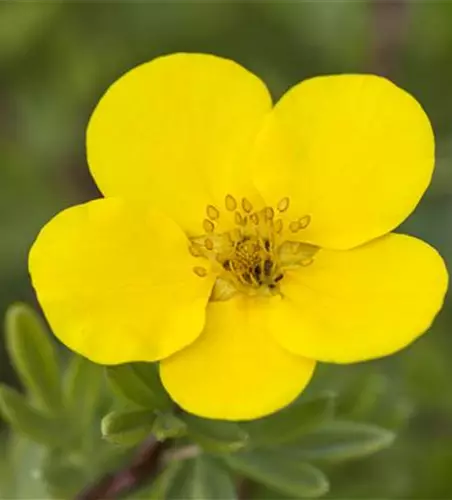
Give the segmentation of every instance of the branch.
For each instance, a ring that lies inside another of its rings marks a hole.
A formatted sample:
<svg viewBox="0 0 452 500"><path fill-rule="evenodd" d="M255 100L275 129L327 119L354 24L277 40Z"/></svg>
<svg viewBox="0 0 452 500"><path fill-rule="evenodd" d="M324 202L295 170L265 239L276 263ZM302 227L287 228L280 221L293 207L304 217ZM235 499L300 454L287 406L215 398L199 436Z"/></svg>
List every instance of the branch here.
<svg viewBox="0 0 452 500"><path fill-rule="evenodd" d="M159 469L161 455L165 448L164 444L156 440L155 436L151 436L140 448L137 454L130 465L115 472L116 473L106 475L94 484L88 487L76 496L76 500L102 500L113 499L131 490L136 488L156 475Z"/></svg>

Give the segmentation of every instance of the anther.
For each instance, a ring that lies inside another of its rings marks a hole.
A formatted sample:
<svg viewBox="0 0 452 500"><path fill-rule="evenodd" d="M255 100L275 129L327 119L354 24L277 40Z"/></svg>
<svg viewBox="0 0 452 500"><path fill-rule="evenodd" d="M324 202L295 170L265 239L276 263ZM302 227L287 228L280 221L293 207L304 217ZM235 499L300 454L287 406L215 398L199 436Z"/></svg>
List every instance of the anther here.
<svg viewBox="0 0 452 500"><path fill-rule="evenodd" d="M266 207L264 213L265 213L265 217L267 221L269 221L273 220L274 216L274 211L272 207Z"/></svg>
<svg viewBox="0 0 452 500"><path fill-rule="evenodd" d="M275 284L276 283L282 280L283 278L283 274L281 274L277 275L274 279Z"/></svg>
<svg viewBox="0 0 452 500"><path fill-rule="evenodd" d="M237 206L237 203L235 199L232 195L228 194L225 198L225 205L227 210L232 211L236 210Z"/></svg>
<svg viewBox="0 0 452 500"><path fill-rule="evenodd" d="M212 205L208 205L206 209L206 213L208 218L212 220L214 220L218 219L220 214L217 208L216 208Z"/></svg>
<svg viewBox="0 0 452 500"><path fill-rule="evenodd" d="M307 228L311 221L311 219L310 215L306 215L299 219L299 225L300 229L304 229Z"/></svg>
<svg viewBox="0 0 452 500"><path fill-rule="evenodd" d="M283 197L285 198L281 199L277 206L279 212L283 212L287 210L289 206L289 198L287 197Z"/></svg>
<svg viewBox="0 0 452 500"><path fill-rule="evenodd" d="M200 257L202 254L201 250L200 250L199 246L192 244L193 245L189 246L189 250L192 256L196 257Z"/></svg>
<svg viewBox="0 0 452 500"><path fill-rule="evenodd" d="M271 245L270 240L266 239L264 241L264 247L267 252L269 252L271 248Z"/></svg>
<svg viewBox="0 0 452 500"><path fill-rule="evenodd" d="M275 221L274 225L274 229L276 233L280 233L282 231L283 227L283 221L280 219L279 219Z"/></svg>
<svg viewBox="0 0 452 500"><path fill-rule="evenodd" d="M292 221L291 223L290 221L289 227L290 231L295 233L299 231L301 227L299 221Z"/></svg>
<svg viewBox="0 0 452 500"><path fill-rule="evenodd" d="M264 273L266 276L270 276L273 267L273 263L270 259L266 259L264 262Z"/></svg>
<svg viewBox="0 0 452 500"><path fill-rule="evenodd" d="M207 276L207 269L206 269L203 267L197 266L193 268L194 273L198 276L200 277L204 277Z"/></svg>
<svg viewBox="0 0 452 500"><path fill-rule="evenodd" d="M214 246L212 239L206 238L204 242L204 245L206 249L210 251L213 250Z"/></svg>
<svg viewBox="0 0 452 500"><path fill-rule="evenodd" d="M211 233L213 232L215 227L213 222L207 219L204 219L203 224L203 229L204 229L206 233Z"/></svg>
<svg viewBox="0 0 452 500"><path fill-rule="evenodd" d="M259 223L259 217L257 213L253 213L250 215L250 219L252 223L253 221L253 224L258 225Z"/></svg>
<svg viewBox="0 0 452 500"><path fill-rule="evenodd" d="M242 198L242 206L243 210L247 213L249 213L252 211L253 207L251 203L248 199L244 198Z"/></svg>
<svg viewBox="0 0 452 500"><path fill-rule="evenodd" d="M239 212L235 212L234 217L235 223L238 225L242 225L244 221L242 216Z"/></svg>
<svg viewBox="0 0 452 500"><path fill-rule="evenodd" d="M231 261L228 259L226 259L222 264L223 268L228 271L232 270L231 269Z"/></svg>

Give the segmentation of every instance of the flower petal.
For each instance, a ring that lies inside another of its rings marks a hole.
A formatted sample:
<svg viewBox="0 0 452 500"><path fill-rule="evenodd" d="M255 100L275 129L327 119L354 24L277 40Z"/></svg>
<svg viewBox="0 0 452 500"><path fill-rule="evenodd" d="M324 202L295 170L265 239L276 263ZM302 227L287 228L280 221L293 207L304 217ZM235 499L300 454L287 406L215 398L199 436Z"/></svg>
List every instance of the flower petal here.
<svg viewBox="0 0 452 500"><path fill-rule="evenodd" d="M312 375L315 362L292 354L280 347L271 337L261 313L263 308L267 306L267 300L262 301L244 296L239 296L228 301L211 302L208 307L205 329L200 338L191 346L161 362L161 375L163 383L172 397L181 407L190 412L206 418L234 420L245 420L257 418L273 412L285 406L295 399L308 383Z"/></svg>
<svg viewBox="0 0 452 500"><path fill-rule="evenodd" d="M200 262L189 254L186 236L174 222L146 208L114 199L103 199L70 208L60 213L46 225L39 235L30 252L29 265L32 281L45 314L56 336L71 349L98 363L111 364L134 361L153 361L169 355L194 341L203 329L205 315L205 308L213 282L213 276L199 277L192 270Z"/></svg>
<svg viewBox="0 0 452 500"><path fill-rule="evenodd" d="M407 346L428 329L442 305L448 282L448 275L444 262L435 249L418 239L406 235L390 234L370 243L349 251L320 250L310 266L288 272L281 283L283 299L269 307L268 321L277 340L292 352L321 361L344 363L362 361L391 354Z"/></svg>
<svg viewBox="0 0 452 500"><path fill-rule="evenodd" d="M275 204L288 195L293 217L311 216L311 223L301 236L308 242L324 247L338 249L351 248L385 234L400 224L413 210L430 182L434 164L434 136L427 116L414 98L384 78L371 75L341 75L314 78L303 82L289 91L275 107L259 139L253 162L255 182L268 204Z"/></svg>
<svg viewBox="0 0 452 500"><path fill-rule="evenodd" d="M207 204L223 204L226 195L246 196L252 200L258 196L251 185L250 176L247 172L251 147L267 113L271 108L271 98L266 87L257 77L232 61L205 54L176 54L159 58L135 68L123 76L110 87L99 103L90 121L87 133L87 148L88 160L92 174L104 195L146 199L172 217L186 230L193 234L199 234Z"/></svg>

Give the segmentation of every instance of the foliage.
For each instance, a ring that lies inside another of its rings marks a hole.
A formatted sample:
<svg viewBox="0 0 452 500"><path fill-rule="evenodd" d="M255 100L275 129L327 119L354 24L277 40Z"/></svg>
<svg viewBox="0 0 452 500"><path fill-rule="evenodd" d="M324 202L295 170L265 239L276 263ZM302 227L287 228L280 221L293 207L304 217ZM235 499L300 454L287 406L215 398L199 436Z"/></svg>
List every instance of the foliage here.
<svg viewBox="0 0 452 500"><path fill-rule="evenodd" d="M391 445L395 434L378 426L335 419L335 394L323 393L309 397L301 397L294 403L276 414L250 422L229 422L203 419L186 413L172 404L160 382L156 365L149 363L133 363L104 369L72 354L61 367L50 335L32 309L22 304L11 306L7 314L5 330L9 354L26 390L25 395L5 385L0 387L0 411L15 432L10 437L3 454L4 461L14 467L2 480L2 487L10 498L25 498L23 489L29 480L34 482L33 491L43 491L55 498L71 498L103 474L128 465L138 447L146 445L152 434L156 436L163 451L151 469L130 484L135 488L124 488L134 498L174 499L179 498L237 499L240 483L250 479L254 488L260 484L291 498L316 498L328 493L329 480L319 466L323 463L363 458ZM27 447L34 458L31 477L13 457L18 446Z"/></svg>

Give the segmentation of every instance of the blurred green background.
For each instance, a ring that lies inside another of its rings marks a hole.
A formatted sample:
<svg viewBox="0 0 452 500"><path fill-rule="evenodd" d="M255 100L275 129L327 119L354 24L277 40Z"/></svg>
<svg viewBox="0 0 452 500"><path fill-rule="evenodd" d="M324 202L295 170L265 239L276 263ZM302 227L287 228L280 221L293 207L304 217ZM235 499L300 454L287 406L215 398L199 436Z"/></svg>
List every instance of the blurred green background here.
<svg viewBox="0 0 452 500"><path fill-rule="evenodd" d="M416 1L343 2L339 1L273 2L115 2L0 2L0 310L2 314L11 302L21 300L33 303L34 299L27 273L27 251L41 226L62 208L97 196L97 191L89 175L85 160L84 133L91 111L106 87L127 70L158 55L179 51L209 52L234 59L264 78L276 98L299 80L319 74L368 71L386 75L418 98L431 118L437 137L437 167L433 184L417 210L403 226L403 231L419 236L437 247L450 265L452 257L452 2ZM367 461L331 468L332 486L331 498L369 498L452 499L452 335L452 311L450 299L429 333L399 355L386 360L347 367L321 367L311 390L336 388L341 392L343 405L352 400L354 416L400 430L394 447ZM12 382L13 376L3 348L0 354L0 379Z"/></svg>

